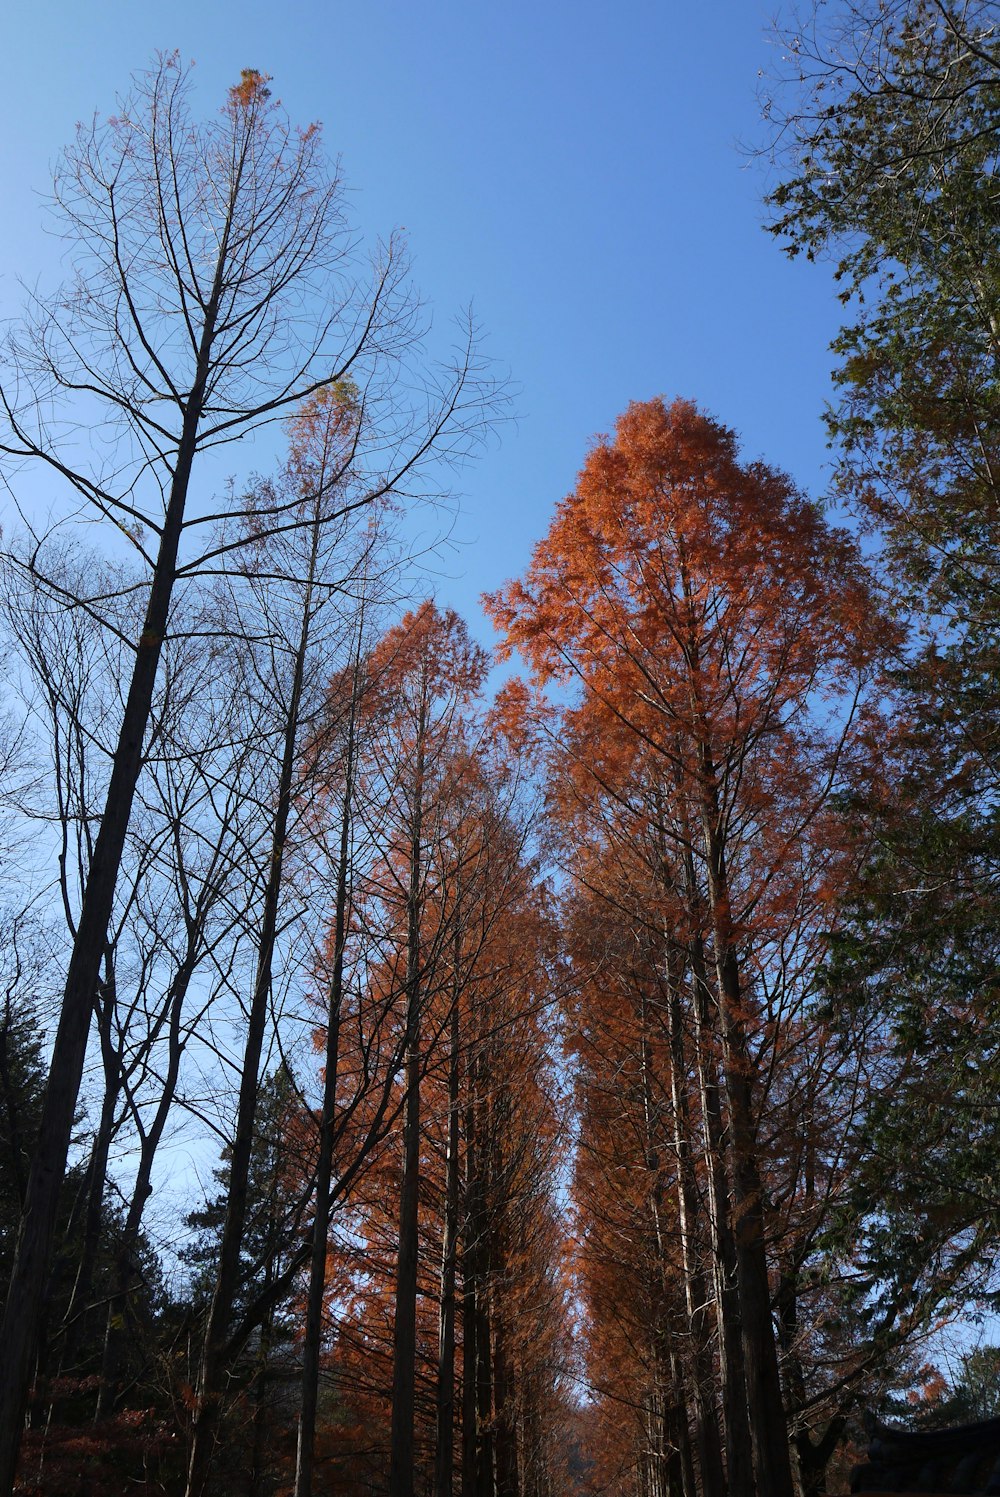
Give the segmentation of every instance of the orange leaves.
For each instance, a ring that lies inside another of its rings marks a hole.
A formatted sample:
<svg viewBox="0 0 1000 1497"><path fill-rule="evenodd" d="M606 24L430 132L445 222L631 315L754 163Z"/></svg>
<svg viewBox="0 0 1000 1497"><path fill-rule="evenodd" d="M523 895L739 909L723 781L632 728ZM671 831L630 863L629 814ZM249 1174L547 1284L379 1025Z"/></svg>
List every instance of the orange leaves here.
<svg viewBox="0 0 1000 1497"><path fill-rule="evenodd" d="M343 379L322 387L304 400L287 423L289 442L289 471L302 494L328 487L342 477L350 461L357 438L360 419L359 391L350 380Z"/></svg>
<svg viewBox="0 0 1000 1497"><path fill-rule="evenodd" d="M467 703L482 687L488 667L488 658L484 650L472 641L464 621L451 609L440 611L432 600L426 600L415 610L408 612L397 626L387 632L372 654L371 670L373 679L381 684L384 699L393 691L412 698L415 690Z"/></svg>
<svg viewBox="0 0 1000 1497"><path fill-rule="evenodd" d="M552 752L550 809L575 844L596 815L634 846L651 820L665 828L673 857L700 837L705 816L727 838L745 908L761 918L771 896L794 900L793 852L816 821L834 775L854 740L858 698L894 636L851 537L831 527L785 475L761 462L741 463L734 435L687 401L634 403L588 455L574 492L561 502L525 576L486 600L489 613L505 634L504 648L522 653L538 687L553 679L578 688L561 714L561 745ZM513 719L544 721L523 693L508 687Z"/></svg>
<svg viewBox="0 0 1000 1497"><path fill-rule="evenodd" d="M265 103L270 97L270 90L267 85L271 82L271 76L256 69L246 68L241 70L240 82L229 89L229 106L233 109L248 110L255 106Z"/></svg>
<svg viewBox="0 0 1000 1497"><path fill-rule="evenodd" d="M803 1096L809 1096L810 1127L836 1129L812 984L857 853L832 793L866 756L865 692L894 636L852 538L832 527L783 472L741 460L735 435L686 401L634 403L589 454L572 493L560 503L525 575L485 600L490 617L530 668L531 684L506 687L506 717L525 740L547 744L549 841L565 868L563 935L575 989L563 1013L576 1068L579 1138L574 1184L580 1239L575 1261L580 1297L588 1308L587 1357L608 1470L638 1461L662 1435L662 1389L688 1358L691 1383L705 1386L714 1353L703 1315L706 1263L724 1253L739 1201L781 1200L813 1229L800 1183ZM762 1251L738 1260L739 1292L750 1307L768 1301L767 1255L778 1231L762 1211L752 1226ZM543 706L538 694L551 682L558 705Z"/></svg>
<svg viewBox="0 0 1000 1497"><path fill-rule="evenodd" d="M526 577L486 599L489 614L506 635L504 649L519 648L540 680L579 678L609 701L645 702L637 717L649 723L689 719L692 676L697 675L705 710L723 711L727 694L738 687L743 699L769 697L773 716L813 688L820 666L827 673L861 671L887 641L868 582L851 539L830 527L783 474L760 463L741 465L732 432L703 416L691 403L654 401L632 405L618 421L614 440L603 439L591 450L573 493L559 505L547 537L538 545Z"/></svg>

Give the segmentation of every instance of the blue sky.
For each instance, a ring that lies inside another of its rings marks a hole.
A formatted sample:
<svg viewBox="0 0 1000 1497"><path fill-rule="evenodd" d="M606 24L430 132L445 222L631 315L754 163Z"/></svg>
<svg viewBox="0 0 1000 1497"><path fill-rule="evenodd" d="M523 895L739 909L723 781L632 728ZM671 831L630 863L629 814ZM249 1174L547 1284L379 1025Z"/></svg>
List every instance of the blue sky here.
<svg viewBox="0 0 1000 1497"><path fill-rule="evenodd" d="M267 70L294 120L322 120L329 149L340 155L360 227L371 235L406 226L417 281L441 329L470 300L493 353L518 385L518 421L460 482L462 506L452 546L439 561L437 592L484 630L475 599L522 569L556 501L570 489L589 442L632 399L681 393L740 431L747 453L782 465L815 494L822 493L826 457L821 412L829 392L830 342L840 312L828 268L789 263L762 228L764 176L739 147L761 140L757 74L775 61L768 0L620 0L614 8L591 0L510 0L502 6L455 0L323 6L315 0L229 4L176 0L168 7L109 0L9 0L5 12L6 72L0 103L0 315L15 315L21 300L17 277L45 276L55 253L43 234L40 195L76 120L113 110L114 96L159 47L197 61L197 106L211 112L244 66Z"/></svg>

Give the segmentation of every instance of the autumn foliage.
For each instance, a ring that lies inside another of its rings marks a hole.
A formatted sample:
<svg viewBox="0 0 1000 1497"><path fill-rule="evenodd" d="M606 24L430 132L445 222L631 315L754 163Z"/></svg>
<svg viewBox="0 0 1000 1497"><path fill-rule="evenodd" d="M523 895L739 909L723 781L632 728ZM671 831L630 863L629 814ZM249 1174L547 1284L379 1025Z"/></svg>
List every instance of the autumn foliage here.
<svg viewBox="0 0 1000 1497"><path fill-rule="evenodd" d="M593 449L522 576L485 600L506 658L525 667L490 695L490 658L457 614L428 599L392 622L377 595L381 513L354 531L346 498L362 420L359 392L345 381L305 401L289 425L291 459L279 481L260 482L244 537L255 596L275 609L251 647L281 771L240 833L242 854L259 838L263 917L219 965L223 986L255 973L235 1036L257 1035L243 1052L238 1126L223 1147L217 1191L187 1217L186 1288L177 1298L159 1281L138 1195L125 1220L108 1209L96 1148L64 1209L66 1238L33 1391L18 1490L34 1494L207 1489L225 1469L230 1492L457 1497L818 1497L847 1476L862 1406L916 1380L920 1409L947 1405L946 1383L919 1350L932 1320L980 1290L990 1225L950 1188L909 1198L884 1127L902 1094L934 1104L934 1070L880 994L884 970L857 961L857 934L888 831L906 820L925 729L886 710L885 673L902 636L854 542L773 467L743 460L734 434L687 401L634 403ZM0 1058L13 1168L3 1199L24 1189L20 1137L36 1125L41 1071L29 1031L9 1017L0 1026ZM325 602L320 544L339 548L356 599L309 645ZM155 1114L165 1123L188 1036L177 977L166 1013L175 1057ZM952 790L964 786L962 760L945 744L935 748ZM255 108L266 81L249 75L232 107ZM292 521L288 551L268 537L279 516ZM331 504L343 523L333 540L317 519ZM294 667L269 676L285 635ZM981 1030L989 997L960 1010ZM77 1258L72 1231L89 1223Z"/></svg>

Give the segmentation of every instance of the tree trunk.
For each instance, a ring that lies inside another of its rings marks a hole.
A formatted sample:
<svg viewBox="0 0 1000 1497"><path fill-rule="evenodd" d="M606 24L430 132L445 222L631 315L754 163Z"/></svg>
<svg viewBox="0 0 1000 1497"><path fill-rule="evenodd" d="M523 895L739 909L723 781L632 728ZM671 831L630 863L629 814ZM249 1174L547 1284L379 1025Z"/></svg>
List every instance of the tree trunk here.
<svg viewBox="0 0 1000 1497"><path fill-rule="evenodd" d="M485 1265L482 1258L483 1246L480 1251L480 1282L476 1299L476 1338L477 1344L476 1399L477 1433L474 1497L494 1497L493 1377L492 1330L485 1281Z"/></svg>
<svg viewBox="0 0 1000 1497"><path fill-rule="evenodd" d="M312 1497L323 1313L332 1195L332 1180L344 966L349 896L348 866L350 855L357 713L360 699L361 669L359 658L355 663L346 750L344 792L341 815L334 929L334 958L328 995L324 1085L317 1165L316 1196L303 1347L302 1387L294 1497Z"/></svg>
<svg viewBox="0 0 1000 1497"><path fill-rule="evenodd" d="M698 1497L685 1396L685 1380L679 1357L671 1353L670 1364L671 1386L671 1396L665 1427L668 1438L676 1459L672 1462L673 1478L681 1497Z"/></svg>
<svg viewBox="0 0 1000 1497"><path fill-rule="evenodd" d="M671 1060L671 1094L675 1148L678 1174L678 1216L686 1308L692 1349L689 1379L703 1497L727 1497L715 1403L710 1392L714 1382L711 1338L707 1321L709 1298L694 1236L694 1226L699 1213L690 1144L691 1125L687 1094L687 1071L679 988L681 973L675 958L668 973L667 1018Z"/></svg>
<svg viewBox="0 0 1000 1497"><path fill-rule="evenodd" d="M456 955L456 982L452 1000L450 1028L448 1135L446 1165L445 1214L440 1291L435 1480L435 1497L451 1497L453 1486L454 1412L455 1396L455 1315L459 1177L459 1049L460 1031L458 965ZM460 941L456 937L456 953Z"/></svg>
<svg viewBox="0 0 1000 1497"><path fill-rule="evenodd" d="M124 1324L136 1268L135 1255L146 1203L152 1193L152 1172L156 1154L166 1125L176 1089L183 1047L180 1036L180 1020L184 1002L196 963L196 945L193 933L189 933L187 957L175 976L169 1002L168 1065L156 1111L148 1129L142 1137L138 1168L127 1215L116 1257L114 1289L108 1306L96 1418L113 1411L118 1398L124 1350Z"/></svg>
<svg viewBox="0 0 1000 1497"><path fill-rule="evenodd" d="M714 766L706 745L702 745L702 819L708 870L709 902L718 986L724 1066L729 1110L733 1172L736 1257L742 1327L745 1377L757 1484L762 1497L794 1497L787 1427L783 1404L771 1307L766 1253L762 1187L757 1164L757 1147L751 1083L751 1066L746 1039L745 1012L737 955L731 939L731 914L725 851L719 825L719 809Z"/></svg>
<svg viewBox="0 0 1000 1497"><path fill-rule="evenodd" d="M217 305L217 292L204 324L196 381L188 401L141 634L112 764L106 802L85 887L53 1048L40 1125L20 1225L0 1338L0 1493L10 1492L14 1482L43 1295L50 1264L58 1204L85 1060L94 1000L112 914L116 886L142 760L143 743L150 716L175 577L184 510L196 446Z"/></svg>
<svg viewBox="0 0 1000 1497"><path fill-rule="evenodd" d="M496 1418L496 1485L498 1497L519 1497L519 1476L517 1454L516 1424L514 1414L515 1379L502 1330L498 1322L494 1332L494 1355Z"/></svg>
<svg viewBox="0 0 1000 1497"><path fill-rule="evenodd" d="M705 1145L707 1196L709 1211L721 1381L727 1488L728 1497L756 1497L743 1352L742 1326L736 1270L736 1253L730 1216L725 1134L710 1008L711 999L701 936L695 936L690 947L695 1024L695 1050Z"/></svg>
<svg viewBox="0 0 1000 1497"><path fill-rule="evenodd" d="M250 1468L250 1497L261 1497L266 1488L267 1446L267 1400L269 1361L273 1328L273 1311L269 1311L261 1326L259 1351L254 1392L253 1433ZM269 1259L265 1278L270 1279L273 1274L273 1259Z"/></svg>
<svg viewBox="0 0 1000 1497"><path fill-rule="evenodd" d="M479 1278L478 1259L477 1157L478 1153L475 1129L475 1111L471 1096L474 1089L475 1066L469 1068L470 1099L465 1110L465 1214L462 1249L463 1298L462 1303L463 1351L462 1396L462 1497L474 1497L476 1489L477 1419L477 1375L478 1353L476 1303Z"/></svg>
<svg viewBox="0 0 1000 1497"><path fill-rule="evenodd" d="M427 679L422 686L411 816L409 883L407 905L407 987L404 1140L404 1159L400 1201L395 1308L389 1497L414 1497L414 1432L416 1356L416 1311L419 1229L421 986L422 827Z"/></svg>
<svg viewBox="0 0 1000 1497"><path fill-rule="evenodd" d="M116 997L111 952L106 955L106 970L98 1022L104 1074L104 1090L99 1121L88 1165L82 1198L85 1203L82 1215L82 1248L77 1272L63 1322L64 1339L58 1362L58 1376L73 1375L78 1354L86 1349L89 1339L90 1303L103 1223L103 1207L110 1150L114 1131L115 1114L121 1090L121 1051L113 1048L111 1040ZM80 1226L80 1213L75 1205L68 1224L67 1239L76 1239ZM38 1360L39 1370L44 1370L47 1359L47 1349L43 1340L39 1346ZM51 1280L46 1296L50 1298L54 1284Z"/></svg>
<svg viewBox="0 0 1000 1497"><path fill-rule="evenodd" d="M300 709L312 609L312 588L318 552L318 531L314 531L309 573L303 599L300 633L293 664L291 690L284 728L275 817L273 825L254 985L248 1018L236 1122L228 1181L228 1198L216 1285L209 1313L199 1371L186 1492L187 1497L200 1497L205 1488L218 1424L224 1352L239 1282L240 1260L246 1221L249 1176L259 1087L259 1073L270 992L299 728Z"/></svg>

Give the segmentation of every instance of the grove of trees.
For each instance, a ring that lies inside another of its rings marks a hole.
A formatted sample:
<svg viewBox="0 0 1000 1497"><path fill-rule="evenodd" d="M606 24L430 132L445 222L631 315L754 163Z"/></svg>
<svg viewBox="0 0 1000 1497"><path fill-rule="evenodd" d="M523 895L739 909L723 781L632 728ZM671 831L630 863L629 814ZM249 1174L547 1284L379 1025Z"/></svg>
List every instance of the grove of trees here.
<svg viewBox="0 0 1000 1497"><path fill-rule="evenodd" d="M1000 404L1000 29L988 0L840 0L791 24L771 90L772 228L788 253L833 258L845 305L830 415L839 521L690 398L635 400L591 446L524 571L483 598L497 652L414 580L407 515L441 497L505 411L506 396L467 317L440 359L397 237L366 256L317 126L295 129L259 71L246 70L207 123L194 116L189 71L162 55L107 117L80 128L55 170L54 209L68 246L67 284L31 301L0 359L0 462L23 519L3 532L0 595L8 702L0 723L0 1494L310 1497L817 1497L845 1489L867 1409L957 1420L996 1412L996 1348L969 1349L949 1380L935 1364L940 1327L996 1308L1000 1050Z"/></svg>

